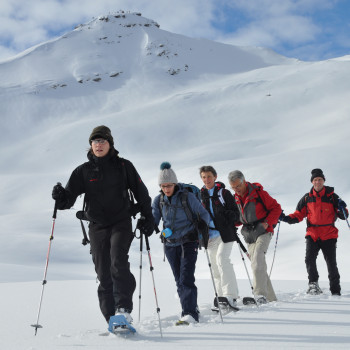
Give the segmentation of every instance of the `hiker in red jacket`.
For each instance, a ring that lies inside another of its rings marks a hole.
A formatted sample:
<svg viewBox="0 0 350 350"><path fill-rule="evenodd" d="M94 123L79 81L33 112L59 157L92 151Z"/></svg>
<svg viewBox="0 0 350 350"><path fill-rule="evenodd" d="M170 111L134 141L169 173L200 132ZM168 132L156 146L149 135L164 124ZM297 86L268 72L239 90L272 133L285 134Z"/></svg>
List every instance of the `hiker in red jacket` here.
<svg viewBox="0 0 350 350"><path fill-rule="evenodd" d="M253 290L257 303L262 304L277 300L269 277L267 273L267 266L265 256L273 234L273 227L277 224L281 211L281 207L276 200L271 197L263 188L259 183L252 183L246 182L243 174L240 170L236 170L229 173L228 178L231 187L235 193L235 200L240 213L240 222L243 226L241 232L248 246L248 252L250 256L253 275Z"/></svg>
<svg viewBox="0 0 350 350"><path fill-rule="evenodd" d="M319 252L321 249L327 265L331 295L341 295L340 278L337 266L336 255L336 246L338 235L338 230L335 226L335 222L338 217L345 221L344 210L348 218L348 212L346 208L346 203L339 198L334 192L334 187L324 186L325 181L325 177L321 169L313 169L311 172L311 181L313 185L309 193L306 193L300 200L294 213L287 215L281 214L281 220L290 224L294 224L302 221L305 217L307 218L306 241L306 254L305 261L308 274L309 286L307 294L320 294L322 291L318 284L319 275L317 269L316 260Z"/></svg>

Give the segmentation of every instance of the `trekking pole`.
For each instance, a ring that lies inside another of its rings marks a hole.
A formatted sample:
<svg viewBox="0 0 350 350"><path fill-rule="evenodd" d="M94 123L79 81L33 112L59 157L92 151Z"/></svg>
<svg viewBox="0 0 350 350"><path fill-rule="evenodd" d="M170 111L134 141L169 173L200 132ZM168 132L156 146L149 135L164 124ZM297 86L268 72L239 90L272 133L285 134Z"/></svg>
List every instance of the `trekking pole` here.
<svg viewBox="0 0 350 350"><path fill-rule="evenodd" d="M217 290L216 288L214 279L212 269L211 264L207 250L206 246L205 249L204 248L206 254L209 268L211 275L211 277L215 294L215 298L218 306L221 320L222 323L224 323L223 321L223 317L221 309L219 302L219 300Z"/></svg>
<svg viewBox="0 0 350 350"><path fill-rule="evenodd" d="M157 295L156 290L154 276L153 272L154 268L153 268L151 256L150 251L150 249L148 237L149 236L145 235L145 239L146 247L148 253L150 268L151 273L152 277L154 293L155 294L156 310L158 315L159 325L161 337L163 337L161 324L160 313L160 309L158 303ZM141 237L143 235L142 231L141 233Z"/></svg>
<svg viewBox="0 0 350 350"><path fill-rule="evenodd" d="M54 233L55 221L57 214L57 203L55 200L55 203L53 215L51 235L50 236L48 249L46 259L46 263L44 273L44 277L43 277L41 294L40 298L36 324L32 324L31 326L35 328L35 336L36 336L38 328L44 328L39 324L39 320L41 309L43 296L44 292L44 288L47 282L46 278L47 274L48 267L52 241L54 238ZM60 185L62 184L58 183L56 184Z"/></svg>
<svg viewBox="0 0 350 350"><path fill-rule="evenodd" d="M346 215L346 212L344 207L342 207L342 209L344 216L345 219L350 230L350 225Z"/></svg>
<svg viewBox="0 0 350 350"><path fill-rule="evenodd" d="M272 270L274 263L276 252L278 240L279 234L280 224L280 220L278 223L278 229L276 234L276 238L274 251L273 258L270 270L269 277L270 279L272 271Z"/></svg>
<svg viewBox="0 0 350 350"><path fill-rule="evenodd" d="M139 309L138 320L140 323L141 305L141 289L142 271L142 260L143 242L143 235L141 232L140 237L140 262L139 269L140 267L139 285ZM137 227L136 225L134 236L135 235Z"/></svg>
<svg viewBox="0 0 350 350"><path fill-rule="evenodd" d="M236 233L236 238L237 242L242 250L248 258L250 261L250 256L246 248L243 244L241 240L240 239Z"/></svg>
<svg viewBox="0 0 350 350"><path fill-rule="evenodd" d="M254 300L256 305L259 307L259 306L255 298L253 285L252 284L248 270L246 264L242 251L241 247L238 244L238 246L242 260L244 264L244 265L248 278L252 293L253 297Z"/></svg>
<svg viewBox="0 0 350 350"><path fill-rule="evenodd" d="M217 303L219 310L221 321L224 324L223 319L222 312L220 307L218 295L217 290L216 288L213 274L210 260L207 249L208 248L209 238L209 229L207 224L202 220L200 218L199 214L196 222L195 223L196 229L198 233L199 237L199 240L202 240L207 259L210 272L214 290L215 295L215 299Z"/></svg>

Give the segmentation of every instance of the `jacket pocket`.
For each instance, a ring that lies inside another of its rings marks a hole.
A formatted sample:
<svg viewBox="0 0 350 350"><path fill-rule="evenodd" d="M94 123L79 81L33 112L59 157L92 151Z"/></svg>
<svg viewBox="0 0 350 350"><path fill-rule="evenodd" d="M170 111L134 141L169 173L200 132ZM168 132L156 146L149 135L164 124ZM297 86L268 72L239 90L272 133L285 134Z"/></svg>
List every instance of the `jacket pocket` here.
<svg viewBox="0 0 350 350"><path fill-rule="evenodd" d="M248 224L244 224L241 230L242 235L244 238L245 242L249 244L254 243L255 243L258 237L266 232L265 228L264 227L261 222L257 222L257 223Z"/></svg>

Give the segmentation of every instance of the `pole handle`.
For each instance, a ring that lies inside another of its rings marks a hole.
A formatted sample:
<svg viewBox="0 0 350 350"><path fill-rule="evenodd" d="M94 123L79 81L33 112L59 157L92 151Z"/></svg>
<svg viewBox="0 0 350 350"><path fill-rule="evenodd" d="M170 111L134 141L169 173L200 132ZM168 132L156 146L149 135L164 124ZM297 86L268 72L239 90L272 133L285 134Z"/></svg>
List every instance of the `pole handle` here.
<svg viewBox="0 0 350 350"><path fill-rule="evenodd" d="M150 251L149 241L148 236L144 234L145 238L146 248L147 251Z"/></svg>
<svg viewBox="0 0 350 350"><path fill-rule="evenodd" d="M57 200L55 200L55 202L53 214L52 218L55 219L56 219L57 215L57 208L58 210L57 205ZM57 185L61 186L63 185L59 182L57 182Z"/></svg>

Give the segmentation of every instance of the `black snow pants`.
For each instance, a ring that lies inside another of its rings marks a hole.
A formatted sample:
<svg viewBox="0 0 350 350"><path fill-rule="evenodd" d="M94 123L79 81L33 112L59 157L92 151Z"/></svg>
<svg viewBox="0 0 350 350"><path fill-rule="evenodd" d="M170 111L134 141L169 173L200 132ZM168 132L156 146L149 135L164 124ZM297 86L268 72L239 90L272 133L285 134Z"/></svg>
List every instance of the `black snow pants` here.
<svg viewBox="0 0 350 350"><path fill-rule="evenodd" d="M330 290L332 294L340 294L341 289L340 284L340 276L338 270L336 258L336 247L337 239L320 240L319 238L315 243L310 236L306 236L306 253L305 260L308 276L309 282L317 282L319 278L316 262L317 257L320 250L322 250L323 255L327 265L328 273L328 277L330 286Z"/></svg>
<svg viewBox="0 0 350 350"><path fill-rule="evenodd" d="M99 302L101 311L107 322L109 322L109 318L113 315L118 308L123 308L130 313L133 308L132 297L136 287L136 282L134 277L130 270L129 255L128 255L131 243L134 237L132 230L131 220L128 219L110 226L106 226L94 223L90 223L89 228L89 236L90 240L92 257L99 282L98 293Z"/></svg>

